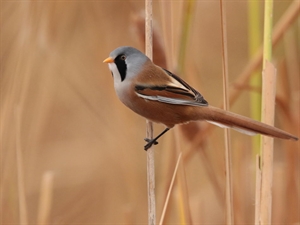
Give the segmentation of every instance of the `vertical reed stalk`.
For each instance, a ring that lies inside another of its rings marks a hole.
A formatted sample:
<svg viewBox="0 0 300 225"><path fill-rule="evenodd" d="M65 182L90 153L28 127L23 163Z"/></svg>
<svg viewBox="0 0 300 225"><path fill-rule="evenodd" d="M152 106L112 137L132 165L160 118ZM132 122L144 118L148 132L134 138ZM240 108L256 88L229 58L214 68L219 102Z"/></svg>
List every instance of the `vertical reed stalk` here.
<svg viewBox="0 0 300 225"><path fill-rule="evenodd" d="M148 225L152 225L156 224L156 218L155 195L155 172L154 153L154 149L152 146L147 152L147 171L148 193ZM152 50L153 41L152 36L153 38L152 30L153 32L152 25L152 0L145 0L145 10L146 14L145 27L145 31L146 55L152 60L153 57ZM146 137L150 139L153 139L153 126L152 122L148 121L146 121L147 125L146 132Z"/></svg>
<svg viewBox="0 0 300 225"><path fill-rule="evenodd" d="M261 154L262 160L261 167L262 171L261 190L260 216L260 224L271 224L272 198L272 187L273 165L273 145L274 141L272 137L262 136L262 143ZM262 121L267 124L273 125L274 123L275 102L276 88L276 69L272 64L267 61L266 66L264 70L263 77L263 81L262 116Z"/></svg>
<svg viewBox="0 0 300 225"><path fill-rule="evenodd" d="M227 224L234 224L233 205L232 182L232 178L231 157L231 151L230 134L229 129L226 128L224 131L225 144L225 148L226 180L226 220ZM227 43L226 20L226 9L224 5L222 0L220 0L221 23L222 43L222 51L223 83L223 100L224 108L225 110L229 110L228 90L229 90L228 79L228 64L227 47Z"/></svg>
<svg viewBox="0 0 300 225"><path fill-rule="evenodd" d="M260 212L259 214L260 206L260 200L261 182L261 178L260 161L260 156L258 155L256 155L256 162L255 166L256 174L256 179L255 196L255 225L259 225L259 219Z"/></svg>
<svg viewBox="0 0 300 225"><path fill-rule="evenodd" d="M262 122L272 125L274 124L274 117L276 86L276 70L271 63L272 51L272 30L273 8L273 0L265 0L264 28L263 63L263 74L262 78L263 83L262 90ZM273 165L273 145L274 139L263 135L262 139L261 154L262 160L261 164L262 174L260 201L260 213L259 211L260 224L271 224L272 198L272 187Z"/></svg>
<svg viewBox="0 0 300 225"><path fill-rule="evenodd" d="M174 22L173 15L174 17L173 10L173 2L169 1L160 1L162 18L162 30L164 41L164 45L166 60L166 68L174 68L174 64L177 64L173 61L175 60L174 54L175 56L174 49Z"/></svg>
<svg viewBox="0 0 300 225"><path fill-rule="evenodd" d="M260 9L261 1L256 1L248 0L248 28L249 40L248 38L249 44L249 54L252 59L259 48L261 43L260 24L261 19L260 14ZM254 91L250 92L251 113L251 117L256 120L261 121L261 93ZM261 90L261 73L255 71L252 75L250 81L251 86ZM252 141L252 147L254 156L259 154L260 148L260 136L253 136Z"/></svg>
<svg viewBox="0 0 300 225"><path fill-rule="evenodd" d="M192 22L193 14L194 16L195 6L195 0L187 0L189 1L184 1L184 14L183 23L181 29L182 29L180 38L179 49L178 59L177 68L176 68L179 74L182 74L184 70L185 60L185 55L188 41L188 37Z"/></svg>
<svg viewBox="0 0 300 225"><path fill-rule="evenodd" d="M267 61L271 62L272 56L272 35L273 17L273 0L265 0L265 4L264 21L264 32L263 51L263 70L264 68L265 70Z"/></svg>
<svg viewBox="0 0 300 225"><path fill-rule="evenodd" d="M300 13L300 1L298 0L294 0L290 5L289 7L281 17L274 28L274 31L272 37L272 42L273 46L276 46L280 40L281 40L287 29L289 29L294 21L297 19ZM232 87L236 86L241 87L248 83L248 81L254 71L259 68L263 60L263 52L261 48L255 55L252 60L250 60L243 70L239 75L237 79L233 84ZM241 91L241 89L237 88L232 88L230 93L230 97L231 103L235 101L239 95Z"/></svg>

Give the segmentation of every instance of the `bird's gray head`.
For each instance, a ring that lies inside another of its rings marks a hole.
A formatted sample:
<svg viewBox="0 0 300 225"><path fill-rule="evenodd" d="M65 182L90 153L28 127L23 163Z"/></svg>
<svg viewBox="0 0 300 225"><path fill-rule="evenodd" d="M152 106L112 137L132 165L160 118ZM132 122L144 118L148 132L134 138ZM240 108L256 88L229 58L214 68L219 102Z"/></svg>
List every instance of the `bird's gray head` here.
<svg viewBox="0 0 300 225"><path fill-rule="evenodd" d="M141 52L135 48L126 46L122 46L112 51L107 59L104 60L104 62L109 63L109 67L113 75L115 81L119 81L122 82L126 79L130 80L132 78L138 74L141 70L145 62L149 60L149 58Z"/></svg>

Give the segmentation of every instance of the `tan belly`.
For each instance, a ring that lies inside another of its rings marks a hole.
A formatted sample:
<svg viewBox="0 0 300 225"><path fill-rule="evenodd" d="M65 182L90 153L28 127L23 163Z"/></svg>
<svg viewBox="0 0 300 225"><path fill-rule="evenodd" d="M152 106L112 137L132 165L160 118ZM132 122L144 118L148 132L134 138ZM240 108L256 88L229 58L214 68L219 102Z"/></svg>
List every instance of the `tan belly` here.
<svg viewBox="0 0 300 225"><path fill-rule="evenodd" d="M146 118L151 121L164 124L170 128L177 124L186 123L193 120L198 120L199 115L198 115L197 111L199 107L193 106L188 106L169 104L156 101L148 100L142 98L133 93L130 98L120 100L128 107L138 114Z"/></svg>

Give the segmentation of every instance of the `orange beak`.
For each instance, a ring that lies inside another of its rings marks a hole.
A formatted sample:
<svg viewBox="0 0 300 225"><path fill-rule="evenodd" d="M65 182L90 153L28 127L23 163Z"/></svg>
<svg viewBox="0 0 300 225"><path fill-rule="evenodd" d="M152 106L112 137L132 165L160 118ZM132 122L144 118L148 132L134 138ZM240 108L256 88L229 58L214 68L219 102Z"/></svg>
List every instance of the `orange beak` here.
<svg viewBox="0 0 300 225"><path fill-rule="evenodd" d="M114 59L110 57L106 58L103 62L104 63L113 63L114 61Z"/></svg>

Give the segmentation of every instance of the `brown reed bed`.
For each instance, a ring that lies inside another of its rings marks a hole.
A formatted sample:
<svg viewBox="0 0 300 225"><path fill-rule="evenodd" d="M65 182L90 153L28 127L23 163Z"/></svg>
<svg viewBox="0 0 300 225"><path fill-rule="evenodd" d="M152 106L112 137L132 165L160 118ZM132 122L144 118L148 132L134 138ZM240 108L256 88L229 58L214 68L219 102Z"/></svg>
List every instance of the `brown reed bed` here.
<svg viewBox="0 0 300 225"><path fill-rule="evenodd" d="M122 223L133 224L147 223L146 154L143 150L145 121L125 108L115 96L109 69L101 63L111 50L120 45L130 45L144 49L132 15L139 15L144 8L144 1L70 2L15 2L3 1L1 5L1 118L1 180L0 193L1 207L0 220L2 224L38 223L59 224L86 224L91 223L114 224ZM176 128L160 140L160 144L155 146L156 198L157 224L164 211L163 224L225 224L225 210L224 139L222 130L203 123L192 123ZM189 9L184 1L153 2L154 35L154 60L181 76L201 92L212 106L220 104L222 97L222 81L220 15L219 2L195 1ZM299 29L295 22L299 15L299 1L274 1L273 63L277 69L277 81L275 125L299 136L299 44L297 40ZM261 69L261 51L257 50L256 58L250 59L248 53L247 14L247 2L225 2L227 11L228 67L231 94L229 100L233 111L250 117L249 93L259 92L257 88L249 85L248 80L254 70ZM299 143L275 140L274 145L272 211L272 224L299 224ZM232 184L234 220L236 224L253 224L255 220L255 165L251 137L231 131L233 180ZM160 131L162 126L154 124L154 135ZM183 50L185 57L179 62L179 55ZM178 168L174 179L173 175L176 167ZM262 14L257 14L262 23ZM168 205L164 208L168 196ZM181 160L176 164L181 153Z"/></svg>

